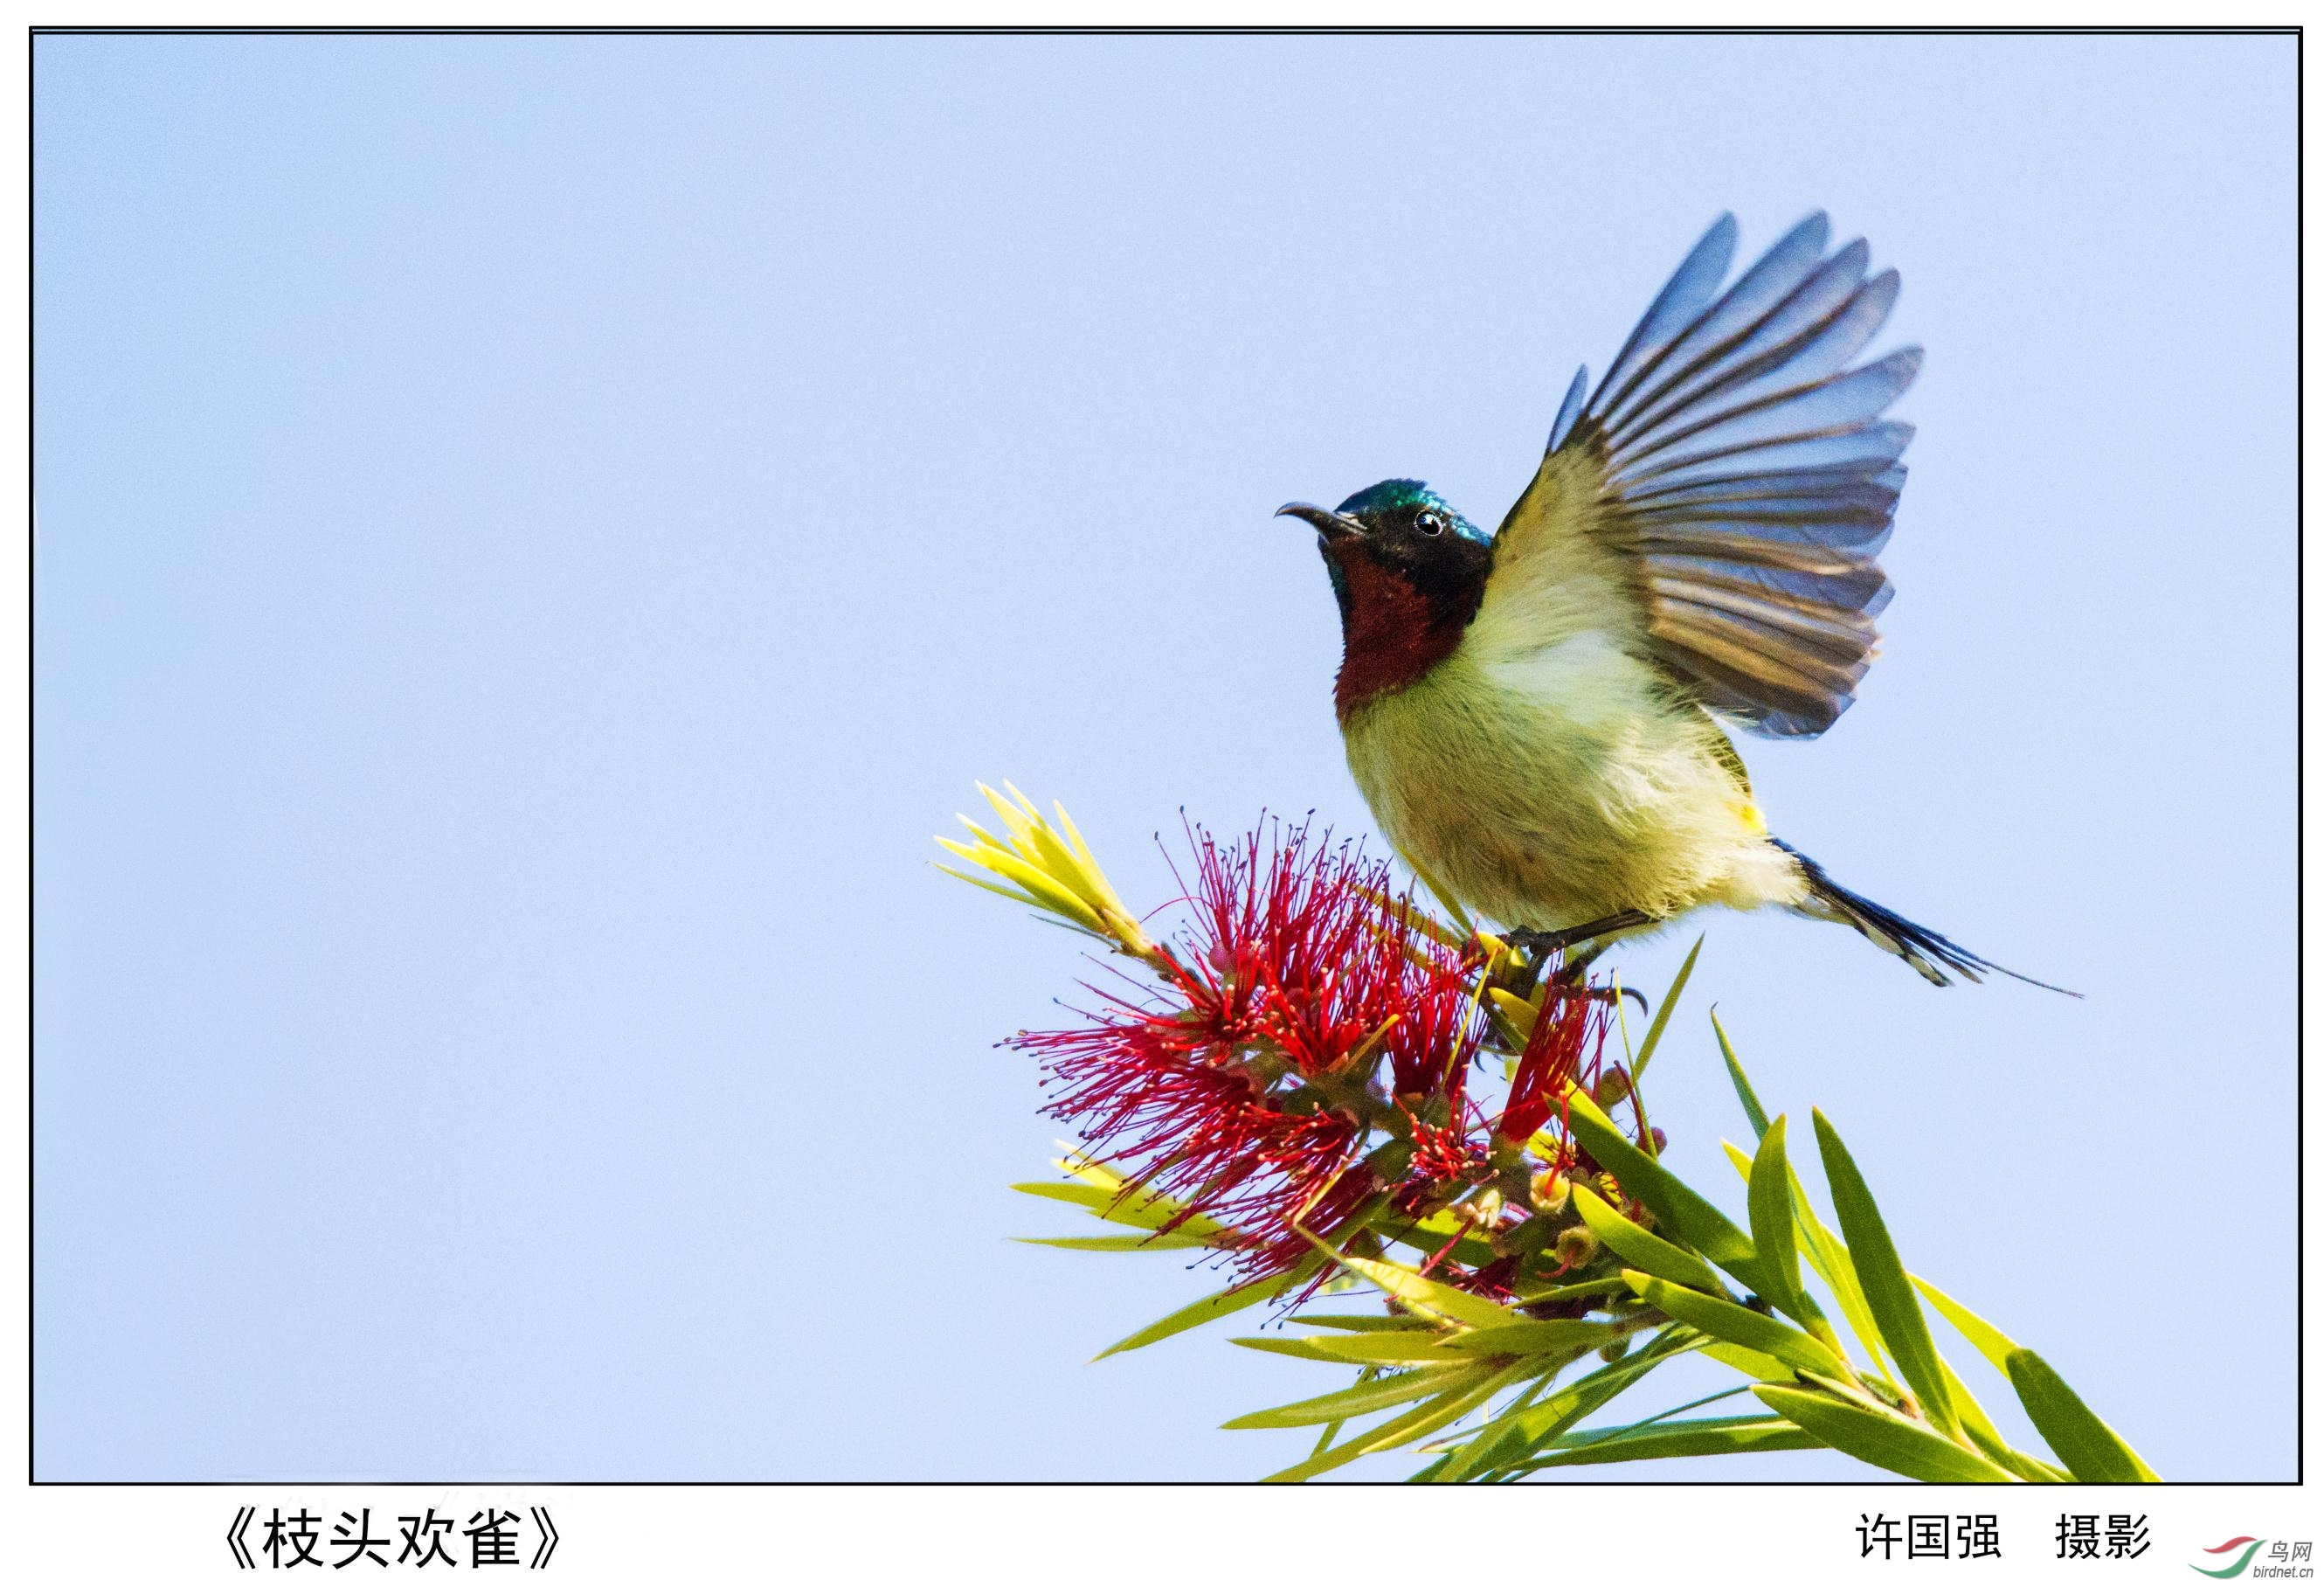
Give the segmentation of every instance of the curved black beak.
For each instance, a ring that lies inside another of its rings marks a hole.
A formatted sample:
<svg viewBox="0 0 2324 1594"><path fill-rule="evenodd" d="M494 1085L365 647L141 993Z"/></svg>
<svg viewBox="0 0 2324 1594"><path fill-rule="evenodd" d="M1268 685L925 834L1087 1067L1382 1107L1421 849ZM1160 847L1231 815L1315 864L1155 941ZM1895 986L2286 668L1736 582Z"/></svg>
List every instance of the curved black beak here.
<svg viewBox="0 0 2324 1594"><path fill-rule="evenodd" d="M1296 502L1284 505L1275 513L1279 516L1291 516L1306 521L1316 528L1327 542L1335 542L1347 538L1360 538L1367 534L1364 526L1354 519L1311 504Z"/></svg>

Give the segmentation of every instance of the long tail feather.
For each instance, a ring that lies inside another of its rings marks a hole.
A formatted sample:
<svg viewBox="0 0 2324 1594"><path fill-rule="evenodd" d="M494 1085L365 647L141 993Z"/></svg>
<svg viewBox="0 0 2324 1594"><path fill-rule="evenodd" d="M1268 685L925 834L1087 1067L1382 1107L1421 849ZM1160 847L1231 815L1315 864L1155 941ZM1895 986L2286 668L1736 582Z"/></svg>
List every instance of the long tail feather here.
<svg viewBox="0 0 2324 1594"><path fill-rule="evenodd" d="M1879 948L1898 957L1934 986L1950 987L1955 976L1979 984L1985 973L1999 973L2029 985L2080 999L2081 994L2028 977L1975 954L1952 941L1840 885L1815 861L1783 841L1770 839L1799 864L1810 887L1810 900L1799 911L1851 926Z"/></svg>

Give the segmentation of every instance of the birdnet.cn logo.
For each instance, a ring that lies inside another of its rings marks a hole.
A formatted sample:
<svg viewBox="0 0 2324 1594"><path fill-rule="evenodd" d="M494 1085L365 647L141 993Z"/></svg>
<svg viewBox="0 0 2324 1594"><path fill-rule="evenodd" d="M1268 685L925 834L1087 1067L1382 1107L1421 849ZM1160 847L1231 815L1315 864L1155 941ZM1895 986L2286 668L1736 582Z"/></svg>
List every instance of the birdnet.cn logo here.
<svg viewBox="0 0 2324 1594"><path fill-rule="evenodd" d="M2264 1540L2249 1535L2236 1535L2200 1552L2209 1564L2190 1562L2190 1569L2217 1580L2249 1575L2257 1578L2313 1578L2312 1541Z"/></svg>

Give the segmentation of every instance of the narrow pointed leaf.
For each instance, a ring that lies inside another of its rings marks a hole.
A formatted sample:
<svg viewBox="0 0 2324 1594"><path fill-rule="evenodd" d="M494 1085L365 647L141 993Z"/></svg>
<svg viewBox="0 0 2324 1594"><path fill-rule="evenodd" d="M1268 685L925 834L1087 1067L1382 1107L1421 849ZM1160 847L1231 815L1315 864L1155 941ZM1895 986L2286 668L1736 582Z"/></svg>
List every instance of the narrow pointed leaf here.
<svg viewBox="0 0 2324 1594"><path fill-rule="evenodd" d="M1210 1248L1204 1239L1180 1232L1166 1234L1153 1233L1139 1235L1065 1237L1016 1237L1017 1242L1070 1250L1113 1253L1174 1250L1186 1248Z"/></svg>
<svg viewBox="0 0 2324 1594"><path fill-rule="evenodd" d="M1094 933L1102 933L1103 924L1095 913L1077 896L1042 870L1019 857L980 847L971 847L938 837L939 843L968 861L1006 878L1033 897L1043 907Z"/></svg>
<svg viewBox="0 0 2324 1594"><path fill-rule="evenodd" d="M1922 1402L1936 1428L1958 1437L1960 1433L1920 1305L1895 1249L1885 1223L1858 1169L1829 1119L1817 1108L1813 1117L1828 1184L1865 1300L1902 1377Z"/></svg>
<svg viewBox="0 0 2324 1594"><path fill-rule="evenodd" d="M2077 1481L2088 1483L2159 1482L2159 1476L2090 1409L2038 1354L2021 1346L2007 1356L2007 1371L2020 1400L2040 1432Z"/></svg>
<svg viewBox="0 0 2324 1594"><path fill-rule="evenodd" d="M1844 1316L1875 1365L1885 1371L1888 1366L1874 1323L1864 1302L1844 1247L1822 1225L1812 1210L1794 1169L1789 1178L1797 1252L1806 1256L1812 1267L1839 1298ZM1798 1302L1807 1315L1801 1319L1817 1337L1837 1349L1841 1348L1837 1333L1803 1283ZM1753 1159L1729 1142L1721 1141L1722 1148L1748 1184L1752 1175Z"/></svg>
<svg viewBox="0 0 2324 1594"><path fill-rule="evenodd" d="M964 882L1020 904L1038 909L1044 906L1039 900L1026 893L943 865L931 865L940 872Z"/></svg>
<svg viewBox="0 0 2324 1594"><path fill-rule="evenodd" d="M1728 1070L1755 1137L1764 1137L1769 1126L1769 1121L1738 1058L1734 1049L1714 1009L1710 1017Z"/></svg>
<svg viewBox="0 0 2324 1594"><path fill-rule="evenodd" d="M1776 1359L1787 1367L1807 1369L1842 1381L1849 1376L1847 1365L1826 1345L1794 1329L1750 1309L1633 1271L1625 1271L1625 1278L1640 1296L1675 1320L1715 1338Z"/></svg>
<svg viewBox="0 0 2324 1594"><path fill-rule="evenodd" d="M1761 1293L1761 1270L1748 1237L1712 1205L1633 1145L1584 1091L1574 1086L1565 1095L1572 1131L1600 1167L1613 1174L1626 1193L1646 1205L1667 1231L1745 1284L1748 1288Z"/></svg>
<svg viewBox="0 0 2324 1594"><path fill-rule="evenodd" d="M1627 1219L1578 1182L1572 1189L1575 1208L1590 1232L1618 1257L1637 1269L1722 1298L1728 1293L1711 1268L1696 1255L1675 1246Z"/></svg>
<svg viewBox="0 0 2324 1594"><path fill-rule="evenodd" d="M2050 1464L2016 1450L2006 1441L1973 1395L1941 1355L1939 1363L1945 1376L1954 1408L1969 1442L1998 1465L2032 1482L2072 1482L2070 1476Z"/></svg>
<svg viewBox="0 0 2324 1594"><path fill-rule="evenodd" d="M1447 1209L1408 1224L1401 1220L1383 1226L1382 1237L1433 1256L1441 1252L1466 1266L1485 1266L1497 1260L1488 1239Z"/></svg>
<svg viewBox="0 0 2324 1594"><path fill-rule="evenodd" d="M1415 1311L1474 1327L1508 1326L1534 1321L1508 1307L1391 1263L1333 1254L1334 1259L1343 1267L1357 1274Z"/></svg>
<svg viewBox="0 0 2324 1594"><path fill-rule="evenodd" d="M1699 935L1676 973L1653 1020L1636 1056L1631 1071L1634 1082L1642 1079L1692 974L1705 938Z"/></svg>
<svg viewBox="0 0 2324 1594"><path fill-rule="evenodd" d="M1794 1169L1792 1180L1794 1212L1804 1254L1816 1272L1832 1290L1849 1325L1876 1366L1886 1374L1891 1367L1877 1327L1866 1301L1848 1249L1815 1213Z"/></svg>
<svg viewBox="0 0 2324 1594"><path fill-rule="evenodd" d="M1779 1117L1763 1135L1748 1174L1748 1205L1753 1241L1770 1302L1796 1320L1804 1321L1808 1314L1801 1303L1802 1286L1791 1200L1790 1172L1785 1146L1786 1119Z"/></svg>
<svg viewBox="0 0 2324 1594"><path fill-rule="evenodd" d="M1100 1352L1094 1359L1102 1359L1124 1351L1141 1348L1278 1295L1313 1274L1314 1265L1307 1263L1285 1274L1258 1279L1220 1294L1204 1297L1141 1330Z"/></svg>
<svg viewBox="0 0 2324 1594"><path fill-rule="evenodd" d="M1744 1374L1755 1382L1784 1382L1794 1376L1794 1368L1774 1357L1714 1339L1694 1347L1699 1353Z"/></svg>
<svg viewBox="0 0 2324 1594"><path fill-rule="evenodd" d="M1692 1348L1700 1340L1692 1331L1672 1324L1660 1330L1648 1344L1526 1407L1491 1449L1475 1460L1471 1476L1485 1477L1518 1466L1542 1443L1570 1430L1573 1425L1637 1384L1657 1366Z"/></svg>
<svg viewBox="0 0 2324 1594"><path fill-rule="evenodd" d="M1462 1366L1438 1369L1424 1369L1367 1379L1345 1390L1240 1416L1221 1425L1231 1430L1309 1426L1331 1423L1411 1402L1439 1392L1449 1384L1473 1376L1473 1370Z"/></svg>
<svg viewBox="0 0 2324 1594"><path fill-rule="evenodd" d="M1696 1347L1701 1337L1683 1327L1670 1324L1647 1343L1601 1369L1572 1383L1529 1411L1520 1425L1520 1434L1528 1446L1536 1446L1569 1430L1572 1425L1630 1387L1656 1366Z"/></svg>
<svg viewBox="0 0 2324 1594"><path fill-rule="evenodd" d="M1279 1349L1285 1354L1311 1355L1318 1358L1379 1366L1406 1366L1475 1360L1490 1353L1427 1336L1406 1333L1372 1333L1296 1337L1268 1336L1259 1339L1240 1339L1234 1342Z"/></svg>
<svg viewBox="0 0 2324 1594"><path fill-rule="evenodd" d="M1528 1305L1540 1302L1580 1299L1593 1295L1619 1294L1627 1288L1617 1276L1601 1279L1585 1280L1572 1284L1560 1285L1530 1292L1517 1298L1520 1305Z"/></svg>
<svg viewBox="0 0 2324 1594"><path fill-rule="evenodd" d="M1561 1367L1555 1367L1539 1377L1497 1417L1468 1436L1463 1443L1447 1439L1427 1448L1447 1450L1448 1453L1426 1470L1428 1480L1461 1481L1472 1475L1499 1451L1526 1410L1553 1382Z"/></svg>
<svg viewBox="0 0 2324 1594"><path fill-rule="evenodd" d="M1923 1481L1952 1483L2012 1481L2012 1475L1983 1456L1902 1416L1875 1412L1830 1394L1779 1385L1755 1385L1754 1393L1773 1410L1836 1449L1886 1470Z"/></svg>
<svg viewBox="0 0 2324 1594"><path fill-rule="evenodd" d="M1276 1335L1230 1338L1229 1343L1266 1353L1331 1364L1344 1370L1352 1362L1360 1362L1364 1365L1401 1365L1397 1363L1375 1364L1340 1355L1323 1348L1320 1337L1291 1337ZM1411 1358L1416 1362L1425 1358Z"/></svg>
<svg viewBox="0 0 2324 1594"><path fill-rule="evenodd" d="M1389 1331L1442 1333L1443 1325L1436 1321L1409 1316L1393 1316L1383 1314L1319 1314L1293 1315L1288 1321L1296 1324L1355 1332Z"/></svg>
<svg viewBox="0 0 2324 1594"><path fill-rule="evenodd" d="M1539 1320L1502 1327L1464 1330L1447 1341L1447 1346L1476 1354L1534 1356L1580 1352L1606 1345L1637 1331L1616 1325L1579 1320Z"/></svg>
<svg viewBox="0 0 2324 1594"><path fill-rule="evenodd" d="M1479 1367L1465 1383L1458 1383L1413 1411L1399 1415L1358 1437L1268 1477L1264 1482L1301 1482L1335 1469L1367 1454L1409 1443L1452 1422L1484 1400L1511 1375L1487 1365Z"/></svg>
<svg viewBox="0 0 2324 1594"><path fill-rule="evenodd" d="M2008 1372L2008 1357L2020 1348L1995 1327L1917 1275L1911 1275L1914 1285L1965 1339L1998 1370Z"/></svg>
<svg viewBox="0 0 2324 1594"><path fill-rule="evenodd" d="M1829 1448L1827 1441L1781 1418L1758 1417L1653 1424L1635 1431L1612 1430L1570 1433L1556 1448L1530 1464L1528 1469L1685 1457L1746 1454L1774 1450Z"/></svg>
<svg viewBox="0 0 2324 1594"><path fill-rule="evenodd" d="M1149 1231L1173 1224L1173 1233L1202 1240L1232 1236L1231 1229L1200 1214L1185 1213L1180 1204L1155 1191L1143 1191L1122 1197L1117 1189L1105 1188L1077 1179L1071 1181L1024 1182L1010 1186L1018 1191L1080 1206L1106 1221Z"/></svg>

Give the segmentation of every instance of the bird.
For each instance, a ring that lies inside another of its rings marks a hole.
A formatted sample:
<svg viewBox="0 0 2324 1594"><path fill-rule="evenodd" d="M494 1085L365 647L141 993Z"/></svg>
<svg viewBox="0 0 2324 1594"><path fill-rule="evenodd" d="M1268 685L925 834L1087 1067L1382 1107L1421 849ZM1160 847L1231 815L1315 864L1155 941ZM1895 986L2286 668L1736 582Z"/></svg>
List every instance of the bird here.
<svg viewBox="0 0 2324 1594"><path fill-rule="evenodd" d="M1731 212L1711 225L1656 296L1593 390L1585 366L1568 386L1535 476L1489 537L1419 478L1378 481L1328 510L1303 501L1277 511L1314 526L1342 625L1333 702L1351 773L1392 848L1438 897L1501 925L1545 968L1554 952L1571 968L1702 908L1778 909L1848 926L1939 987L1996 972L2041 986L1840 885L1811 857L1771 833L1729 730L1794 740L1820 737L1849 709L1877 649L1877 619L1894 592L1877 560L1892 532L1913 427L1884 416L1922 367L1918 346L1851 366L1886 321L1900 290L1895 268L1872 273L1864 239L1831 250L1830 218L1819 210L1789 230L1722 292L1738 236Z"/></svg>

